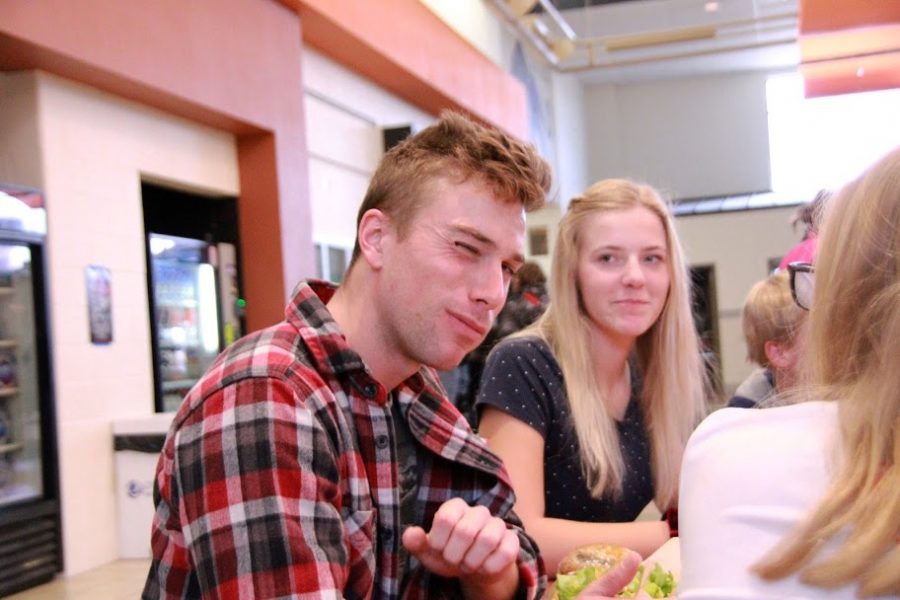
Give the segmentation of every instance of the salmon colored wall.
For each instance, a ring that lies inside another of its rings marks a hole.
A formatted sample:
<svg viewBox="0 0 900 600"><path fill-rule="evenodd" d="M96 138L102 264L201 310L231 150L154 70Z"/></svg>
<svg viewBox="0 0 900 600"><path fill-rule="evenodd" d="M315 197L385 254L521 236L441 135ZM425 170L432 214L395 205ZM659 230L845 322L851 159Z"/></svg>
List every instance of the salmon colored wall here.
<svg viewBox="0 0 900 600"><path fill-rule="evenodd" d="M416 0L155 0L149 3L114 0L3 0L0 4L0 71L41 69L238 135L241 190L239 213L248 328L254 330L281 319L286 294L296 281L314 273L303 109L302 44L306 42L388 90L435 115L445 108L456 108L523 138L528 130L524 86L494 64Z"/></svg>
<svg viewBox="0 0 900 600"><path fill-rule="evenodd" d="M238 134L241 192L239 208L248 326L252 330L282 319L287 287L314 272L306 165L301 64L301 33L297 14L276 0L157 0L139 3L116 0L4 0L0 5L0 70L42 69L166 111Z"/></svg>
<svg viewBox="0 0 900 600"><path fill-rule="evenodd" d="M799 42L801 54L801 68L808 97L867 91L900 87L900 2L813 0L800 0Z"/></svg>
<svg viewBox="0 0 900 600"><path fill-rule="evenodd" d="M900 88L900 48L897 51L864 55L851 55L845 58L833 58L824 60L801 63L800 70L804 78L805 97L816 97L888 89ZM900 27L895 34L900 38Z"/></svg>
<svg viewBox="0 0 900 600"><path fill-rule="evenodd" d="M800 0L799 10L800 14L799 30L801 34L821 33L831 31L840 31L848 29L897 22L900 17L900 3L889 1L864 1L849 2L842 0Z"/></svg>
<svg viewBox="0 0 900 600"><path fill-rule="evenodd" d="M524 88L519 81L505 72L458 35L418 0L281 0L287 5L296 5L303 20L304 42L411 103L433 114L439 114L444 107L462 110L481 120L501 127L516 136L525 137L527 130L527 108Z"/></svg>

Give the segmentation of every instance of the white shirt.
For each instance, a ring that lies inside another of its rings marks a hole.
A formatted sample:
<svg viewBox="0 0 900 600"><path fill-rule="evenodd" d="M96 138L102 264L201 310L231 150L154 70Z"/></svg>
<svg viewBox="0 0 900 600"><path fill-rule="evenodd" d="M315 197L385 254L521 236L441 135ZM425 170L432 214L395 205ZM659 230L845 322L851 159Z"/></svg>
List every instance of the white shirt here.
<svg viewBox="0 0 900 600"><path fill-rule="evenodd" d="M812 587L798 581L796 576L772 582L765 581L750 572L750 567L773 547L816 506L827 490L834 474L838 455L838 407L836 402L807 402L802 404L761 410L726 408L711 414L694 432L686 448L681 477L679 519L682 571L678 589L678 600L795 598L824 599L855 598L856 585L833 590Z"/></svg>

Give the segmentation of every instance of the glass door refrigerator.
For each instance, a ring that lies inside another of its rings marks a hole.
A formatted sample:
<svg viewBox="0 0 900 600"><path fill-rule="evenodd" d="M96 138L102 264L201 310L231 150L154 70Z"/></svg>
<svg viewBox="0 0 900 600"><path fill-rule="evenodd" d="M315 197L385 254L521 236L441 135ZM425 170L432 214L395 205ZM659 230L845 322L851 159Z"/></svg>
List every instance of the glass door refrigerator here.
<svg viewBox="0 0 900 600"><path fill-rule="evenodd" d="M186 394L208 368L221 350L241 335L242 300L238 296L236 253L234 244L212 244L199 240L162 234L150 233L148 237L149 283L157 411L175 411Z"/></svg>
<svg viewBox="0 0 900 600"><path fill-rule="evenodd" d="M10 217L9 205L20 201L0 190L0 598L49 580L62 569L62 558L55 415L51 375L45 273L44 235L27 230L20 219Z"/></svg>

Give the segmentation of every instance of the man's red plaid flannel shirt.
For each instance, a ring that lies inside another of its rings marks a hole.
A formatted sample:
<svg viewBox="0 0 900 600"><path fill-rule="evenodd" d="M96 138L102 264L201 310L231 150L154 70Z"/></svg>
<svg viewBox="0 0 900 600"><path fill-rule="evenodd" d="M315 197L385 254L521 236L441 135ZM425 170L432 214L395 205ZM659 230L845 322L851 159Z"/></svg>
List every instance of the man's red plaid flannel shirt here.
<svg viewBox="0 0 900 600"><path fill-rule="evenodd" d="M459 583L432 575L411 558L409 581L401 595L397 576L400 544L399 487L389 393L368 374L358 354L351 349L324 305L334 289L321 282L301 283L282 323L249 336L229 347L188 395L175 418L158 463L154 494L156 508L152 536L153 561L142 598L461 598ZM536 598L545 581L536 548L512 510L514 495L501 461L491 452L447 399L433 371L423 368L395 390L402 402L411 402L408 418L410 430L421 446L417 458L420 468L417 519L427 530L439 505L455 496L483 506L504 519L521 538L519 598Z"/></svg>

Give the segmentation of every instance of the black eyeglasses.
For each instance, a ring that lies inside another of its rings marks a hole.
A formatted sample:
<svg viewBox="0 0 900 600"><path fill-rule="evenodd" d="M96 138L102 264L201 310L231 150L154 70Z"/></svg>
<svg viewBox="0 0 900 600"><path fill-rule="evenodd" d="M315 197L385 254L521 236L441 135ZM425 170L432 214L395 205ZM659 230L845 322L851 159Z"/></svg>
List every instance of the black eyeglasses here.
<svg viewBox="0 0 900 600"><path fill-rule="evenodd" d="M790 278L790 285L793 299L798 306L806 310L810 309L812 302L815 278L815 269L812 264L805 262L793 262L788 265L788 269Z"/></svg>

